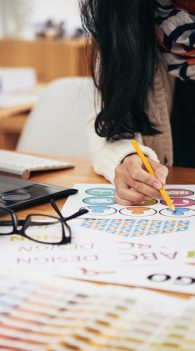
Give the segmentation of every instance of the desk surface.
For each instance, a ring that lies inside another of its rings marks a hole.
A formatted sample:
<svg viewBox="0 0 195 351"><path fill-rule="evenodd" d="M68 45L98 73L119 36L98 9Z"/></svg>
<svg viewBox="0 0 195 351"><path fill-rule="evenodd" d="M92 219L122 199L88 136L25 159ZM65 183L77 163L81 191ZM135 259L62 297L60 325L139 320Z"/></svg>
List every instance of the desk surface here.
<svg viewBox="0 0 195 351"><path fill-rule="evenodd" d="M34 102L30 103L30 102L25 104L14 106L16 107L12 107L0 109L0 119L8 117L13 116L24 113L29 113L33 107L34 106Z"/></svg>
<svg viewBox="0 0 195 351"><path fill-rule="evenodd" d="M109 183L101 176L95 174L92 168L90 161L84 158L66 157L66 161L72 162L75 166L75 169L64 170L42 173L32 176L31 180L35 181L44 182L51 184L68 187L72 186L76 183ZM179 168L170 168L168 179L168 184L193 184L195 181L195 169ZM54 214L52 209L49 204L43 204L30 209L22 210L17 214L21 217L26 215L30 212L35 212L40 211L43 213ZM172 293L163 291L164 294L170 294L182 297L182 296L186 297L186 295L176 293ZM64 203L64 198L57 201L59 207L61 208Z"/></svg>

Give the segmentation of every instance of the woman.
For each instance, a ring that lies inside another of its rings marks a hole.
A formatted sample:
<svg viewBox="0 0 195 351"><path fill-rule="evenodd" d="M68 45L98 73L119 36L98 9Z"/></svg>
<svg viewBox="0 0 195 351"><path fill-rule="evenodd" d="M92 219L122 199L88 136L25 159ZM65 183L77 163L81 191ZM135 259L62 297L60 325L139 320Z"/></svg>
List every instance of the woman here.
<svg viewBox="0 0 195 351"><path fill-rule="evenodd" d="M93 163L95 171L116 184L116 202L125 205L131 205L139 203L152 197L158 198L160 188L165 184L168 171L167 166L195 167L195 156L190 152L195 128L195 111L194 107L195 95L195 0L80 0L83 25L92 35L94 51L93 70L94 81L100 95L101 104L99 113L89 121L88 131ZM136 138L155 171L156 178L150 175L144 168L139 158L135 153L130 143L130 138Z"/></svg>

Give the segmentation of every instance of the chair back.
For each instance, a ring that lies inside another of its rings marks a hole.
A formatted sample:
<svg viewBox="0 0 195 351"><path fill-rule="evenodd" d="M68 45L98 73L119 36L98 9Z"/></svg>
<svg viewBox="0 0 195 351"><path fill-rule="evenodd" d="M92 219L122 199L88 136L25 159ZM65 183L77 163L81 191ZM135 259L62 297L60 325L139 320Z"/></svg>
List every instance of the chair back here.
<svg viewBox="0 0 195 351"><path fill-rule="evenodd" d="M77 77L73 78L69 78L59 79L49 84L42 93L38 102L28 118L20 137L16 150L20 152L55 155L66 156L88 156L88 150L85 130L86 128L86 121L90 114L95 114L94 99L94 88L92 78Z"/></svg>

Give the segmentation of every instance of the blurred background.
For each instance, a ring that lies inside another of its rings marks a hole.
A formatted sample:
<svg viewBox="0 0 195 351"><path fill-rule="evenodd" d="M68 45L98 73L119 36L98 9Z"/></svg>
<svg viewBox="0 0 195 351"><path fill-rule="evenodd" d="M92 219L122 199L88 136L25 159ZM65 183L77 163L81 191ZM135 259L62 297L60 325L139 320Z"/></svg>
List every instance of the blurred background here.
<svg viewBox="0 0 195 351"><path fill-rule="evenodd" d="M45 23L50 20L55 25L61 25L65 30L64 37L74 35L77 29L81 28L78 4L77 0L4 0L0 0L0 37L12 37L22 39L31 39L35 38L37 32L42 30Z"/></svg>
<svg viewBox="0 0 195 351"><path fill-rule="evenodd" d="M22 130L27 117L34 106L41 91L46 87L48 83L60 78L73 77L84 77L89 76L88 62L86 46L86 38L81 24L79 10L78 0L0 0L0 148L15 149L17 142ZM12 119L17 115L18 119Z"/></svg>

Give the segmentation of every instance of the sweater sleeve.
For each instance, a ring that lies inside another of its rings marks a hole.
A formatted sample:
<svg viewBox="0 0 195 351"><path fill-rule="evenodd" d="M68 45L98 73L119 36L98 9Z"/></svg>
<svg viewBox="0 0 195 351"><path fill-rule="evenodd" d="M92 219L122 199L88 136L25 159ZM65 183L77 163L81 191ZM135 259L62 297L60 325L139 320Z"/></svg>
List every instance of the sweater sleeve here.
<svg viewBox="0 0 195 351"><path fill-rule="evenodd" d="M106 138L100 137L96 134L94 126L95 121L95 117L90 117L87 123L87 136L91 161L94 169L96 173L104 176L108 180L112 183L114 182L115 173L115 169L127 155L129 155L132 153L136 153L134 149L131 145L130 141L126 139L115 141L107 141ZM159 162L158 158L155 152L150 148L142 144L141 136L139 134L136 138L138 141L142 150L146 156L158 162Z"/></svg>

